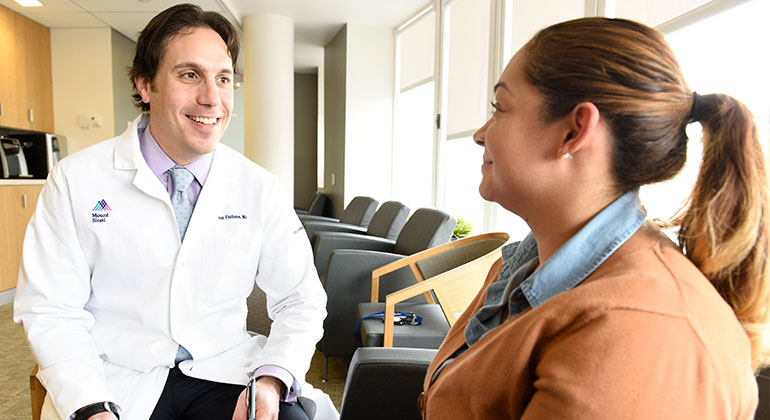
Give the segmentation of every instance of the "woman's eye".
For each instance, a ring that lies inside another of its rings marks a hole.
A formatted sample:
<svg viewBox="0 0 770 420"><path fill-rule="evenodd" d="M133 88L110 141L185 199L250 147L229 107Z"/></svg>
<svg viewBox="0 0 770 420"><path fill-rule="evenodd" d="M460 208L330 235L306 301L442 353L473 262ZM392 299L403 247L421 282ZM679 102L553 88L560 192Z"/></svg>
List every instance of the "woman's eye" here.
<svg viewBox="0 0 770 420"><path fill-rule="evenodd" d="M499 103L492 101L490 103L492 107L491 113L493 114L497 111L501 111L501 109L499 105Z"/></svg>

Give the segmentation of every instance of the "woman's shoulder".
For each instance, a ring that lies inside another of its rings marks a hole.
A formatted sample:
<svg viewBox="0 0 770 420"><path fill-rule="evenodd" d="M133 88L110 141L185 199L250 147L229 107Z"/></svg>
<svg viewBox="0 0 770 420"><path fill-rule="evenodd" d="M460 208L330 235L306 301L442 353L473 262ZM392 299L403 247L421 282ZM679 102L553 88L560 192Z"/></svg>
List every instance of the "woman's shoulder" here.
<svg viewBox="0 0 770 420"><path fill-rule="evenodd" d="M651 224L647 224L579 286L561 296L562 302L553 301L556 306L569 307L575 319L612 319L611 325L623 330L623 335L656 336L669 335L662 338L702 354L705 360L710 360L718 371L722 369L715 365L729 364L731 370L744 363L748 366L750 355L749 341L732 310L708 280L671 240Z"/></svg>

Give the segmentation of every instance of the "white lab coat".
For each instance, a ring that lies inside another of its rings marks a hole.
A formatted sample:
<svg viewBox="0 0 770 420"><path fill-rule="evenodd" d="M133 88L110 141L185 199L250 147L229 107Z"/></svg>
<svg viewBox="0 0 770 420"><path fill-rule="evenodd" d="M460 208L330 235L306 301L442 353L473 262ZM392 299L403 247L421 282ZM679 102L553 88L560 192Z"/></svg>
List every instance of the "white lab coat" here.
<svg viewBox="0 0 770 420"><path fill-rule="evenodd" d="M338 417L329 397L303 382L317 341L321 338L326 296L315 271L308 239L275 177L225 145L217 146L208 177L195 208L182 245L169 195L143 159L136 129L148 125L149 117L139 117L122 135L95 145L62 160L48 178L25 236L22 263L15 300L15 320L23 325L40 369L38 377L49 393L43 411L65 419L82 406L100 401L116 401L123 409L121 420L147 420L156 404L180 343L194 356L179 366L189 376L225 383L247 384L249 371L267 363L284 367L301 382L303 395L317 402L317 419ZM268 313L274 321L269 338L246 332L247 299L256 281L257 286L266 292Z"/></svg>

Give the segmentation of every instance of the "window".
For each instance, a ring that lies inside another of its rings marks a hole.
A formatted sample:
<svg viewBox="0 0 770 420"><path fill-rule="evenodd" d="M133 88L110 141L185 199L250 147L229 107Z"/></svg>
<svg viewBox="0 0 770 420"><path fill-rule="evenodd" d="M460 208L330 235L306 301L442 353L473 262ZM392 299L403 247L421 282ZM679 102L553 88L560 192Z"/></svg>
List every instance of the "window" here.
<svg viewBox="0 0 770 420"><path fill-rule="evenodd" d="M444 56L442 74L445 85L441 115L445 129L441 131L440 186L441 192L438 204L446 211L471 223L474 228L473 234L483 233L485 202L479 195L478 188L481 178L480 168L482 161L483 149L473 142L472 135L488 119L488 95L490 84L488 79L490 50L490 1L466 0L444 1Z"/></svg>
<svg viewBox="0 0 770 420"><path fill-rule="evenodd" d="M757 124L760 142L765 148L766 157L770 131L770 81L766 70L770 67L770 56L762 52L766 40L770 39L770 28L765 21L770 14L770 1L754 0L698 20L680 29L667 34L666 38L674 51L690 87L701 94L726 93L741 101L750 108ZM696 179L701 159L702 150L700 124L691 124L686 130L689 138L687 164L680 175L670 181L642 188L642 199L651 217L670 218L688 196Z"/></svg>
<svg viewBox="0 0 770 420"><path fill-rule="evenodd" d="M433 126L435 86L434 79L435 43L435 13L431 10L427 10L396 33L397 78L394 105L394 126L392 176L392 196L414 210L421 207L433 207L434 163L434 133Z"/></svg>

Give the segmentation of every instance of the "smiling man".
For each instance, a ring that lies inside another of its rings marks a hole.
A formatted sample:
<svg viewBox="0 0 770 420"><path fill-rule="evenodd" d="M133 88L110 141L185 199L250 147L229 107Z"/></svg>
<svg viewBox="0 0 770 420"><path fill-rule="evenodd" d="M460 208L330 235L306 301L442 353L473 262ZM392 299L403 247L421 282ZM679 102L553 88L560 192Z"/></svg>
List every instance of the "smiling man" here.
<svg viewBox="0 0 770 420"><path fill-rule="evenodd" d="M230 121L233 99L233 80L239 45L236 31L224 17L191 5L177 5L155 16L140 35L130 76L136 90L134 98L143 113L123 134L65 158L49 175L26 235L15 305L15 320L23 324L40 369L38 377L48 392L42 418L61 419L242 420L247 418L246 384L254 390L256 418L263 420L284 419L334 418L337 414L327 396L303 382L316 344L322 334L326 297L314 269L310 247L290 204L274 176L219 142ZM265 291L272 327L268 337L246 332L247 298L255 285Z"/></svg>

